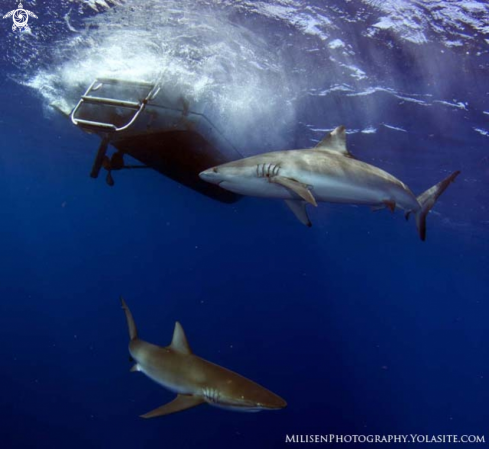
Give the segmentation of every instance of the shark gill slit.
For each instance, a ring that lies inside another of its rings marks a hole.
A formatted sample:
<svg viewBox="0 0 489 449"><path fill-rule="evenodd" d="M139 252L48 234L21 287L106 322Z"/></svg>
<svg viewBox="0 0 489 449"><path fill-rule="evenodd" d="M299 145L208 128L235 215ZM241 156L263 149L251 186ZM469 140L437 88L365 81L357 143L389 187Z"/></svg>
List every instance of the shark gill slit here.
<svg viewBox="0 0 489 449"><path fill-rule="evenodd" d="M210 388L205 388L203 391L203 395L206 399L208 401L212 403L218 403L220 398L219 397L219 393L217 390Z"/></svg>
<svg viewBox="0 0 489 449"><path fill-rule="evenodd" d="M276 164L273 164L269 163L268 165L264 163L265 164L257 164L256 171L257 177L270 178L278 175L280 170L280 166Z"/></svg>

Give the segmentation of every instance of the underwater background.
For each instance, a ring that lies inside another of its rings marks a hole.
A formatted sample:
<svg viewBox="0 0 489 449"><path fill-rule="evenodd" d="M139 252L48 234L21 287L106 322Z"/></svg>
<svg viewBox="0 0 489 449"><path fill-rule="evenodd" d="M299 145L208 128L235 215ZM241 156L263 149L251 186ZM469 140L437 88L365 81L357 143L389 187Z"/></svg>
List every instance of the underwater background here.
<svg viewBox="0 0 489 449"><path fill-rule="evenodd" d="M1 22L0 132L1 263L0 278L0 431L4 448L219 448L284 448L286 434L485 434L487 439L489 388L489 275L489 5L484 0L450 1L301 1L161 0L106 3L102 0L40 1L23 2L39 19L29 19L30 32L13 33L10 19ZM314 227L304 228L282 202L247 197L230 206L213 201L148 169L118 173L114 189L88 176L100 138L83 133L49 105L70 109L97 74L147 80L163 69L165 84L206 105L206 112L245 156L275 150L311 147L337 125L346 125L348 149L358 158L392 173L418 194L458 169L462 172L429 214L427 242L420 242L412 220L406 223L401 213L372 212L366 207L324 204L309 212ZM275 412L233 413L206 406L151 421L137 416L171 400L175 396L138 373L129 373L127 328L118 298L123 294L132 310L142 339L164 346L170 343L175 320L182 322L194 353L254 380L286 399L289 407ZM16 1L1 0L2 16L17 7Z"/></svg>

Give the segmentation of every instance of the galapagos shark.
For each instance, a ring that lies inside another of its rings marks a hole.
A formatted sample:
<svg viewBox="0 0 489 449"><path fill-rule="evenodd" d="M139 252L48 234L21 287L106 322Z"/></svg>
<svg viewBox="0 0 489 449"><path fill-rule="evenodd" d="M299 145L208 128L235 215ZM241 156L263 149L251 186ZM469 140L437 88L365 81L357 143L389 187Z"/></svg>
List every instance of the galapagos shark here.
<svg viewBox="0 0 489 449"><path fill-rule="evenodd" d="M250 412L281 409L287 405L283 399L256 383L234 372L205 360L193 354L183 329L179 322L176 322L172 341L168 347L161 347L144 341L139 338L136 326L132 314L122 296L121 302L127 321L130 336L129 351L132 358L136 363L130 370L141 372L160 385L176 393L177 397L172 401L140 416L144 418L152 418L167 415L189 409L205 403L224 409Z"/></svg>
<svg viewBox="0 0 489 449"><path fill-rule="evenodd" d="M341 125L325 136L314 148L271 152L242 159L211 168L200 173L200 178L235 193L251 196L283 199L301 223L311 226L306 207L307 203L317 207L317 202L347 203L372 206L373 210L387 208L393 212L398 207L404 210L408 220L410 213L414 214L419 236L424 241L426 237L426 217L438 198L460 173L456 171L417 197L411 191L406 185L386 171L355 159L347 149L345 127Z"/></svg>

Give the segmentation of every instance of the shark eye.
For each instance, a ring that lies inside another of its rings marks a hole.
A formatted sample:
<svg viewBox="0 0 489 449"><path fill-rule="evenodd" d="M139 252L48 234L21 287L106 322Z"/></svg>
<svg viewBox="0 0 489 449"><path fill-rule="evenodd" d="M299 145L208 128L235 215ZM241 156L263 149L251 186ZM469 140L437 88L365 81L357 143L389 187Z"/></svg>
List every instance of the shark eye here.
<svg viewBox="0 0 489 449"><path fill-rule="evenodd" d="M218 169L216 168L214 168L212 169L214 173L218 173Z"/></svg>

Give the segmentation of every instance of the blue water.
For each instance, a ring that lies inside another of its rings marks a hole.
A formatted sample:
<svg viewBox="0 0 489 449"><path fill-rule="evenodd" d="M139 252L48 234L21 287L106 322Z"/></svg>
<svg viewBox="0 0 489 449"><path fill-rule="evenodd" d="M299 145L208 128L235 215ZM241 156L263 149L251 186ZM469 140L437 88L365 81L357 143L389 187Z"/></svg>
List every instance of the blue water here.
<svg viewBox="0 0 489 449"><path fill-rule="evenodd" d="M295 120L280 149L306 146L323 136L312 127L331 128L344 122L350 129L376 126L377 132L349 134L348 145L356 157L390 171L419 193L459 168L463 173L441 198L428 218L428 241L420 242L413 223L386 211L372 213L368 208L325 204L310 212L313 228L302 227L280 201L246 198L233 205L219 204L150 170L118 173L114 189L88 175L99 139L82 133L61 116L50 113L38 92L16 82L25 73L6 55L2 61L0 183L1 210L0 331L0 401L2 448L266 448L285 447L286 434L486 434L489 417L488 253L488 136L473 129L488 127L489 110L488 55L483 37L475 36L482 53L472 60L456 47L436 70L447 75L431 88L403 65L402 53L392 58L390 72L406 76L393 82L411 92L430 92L438 98L468 102L466 109L435 106L428 108L371 96L356 103L342 92L331 98L304 94L294 108ZM275 412L233 413L206 406L159 419L143 420L137 416L171 400L174 396L139 373L129 373L127 329L118 296L125 296L144 340L165 346L170 342L175 320L182 322L194 353L253 379L288 400L288 408ZM317 73L311 67L309 85L320 90L328 86L314 84ZM409 132L395 131L381 124L397 123ZM11 26L3 22L2 37L10 36ZM410 52L430 53L408 42ZM305 36L291 32L291 38L303 42ZM462 74L452 73L463 65Z"/></svg>

